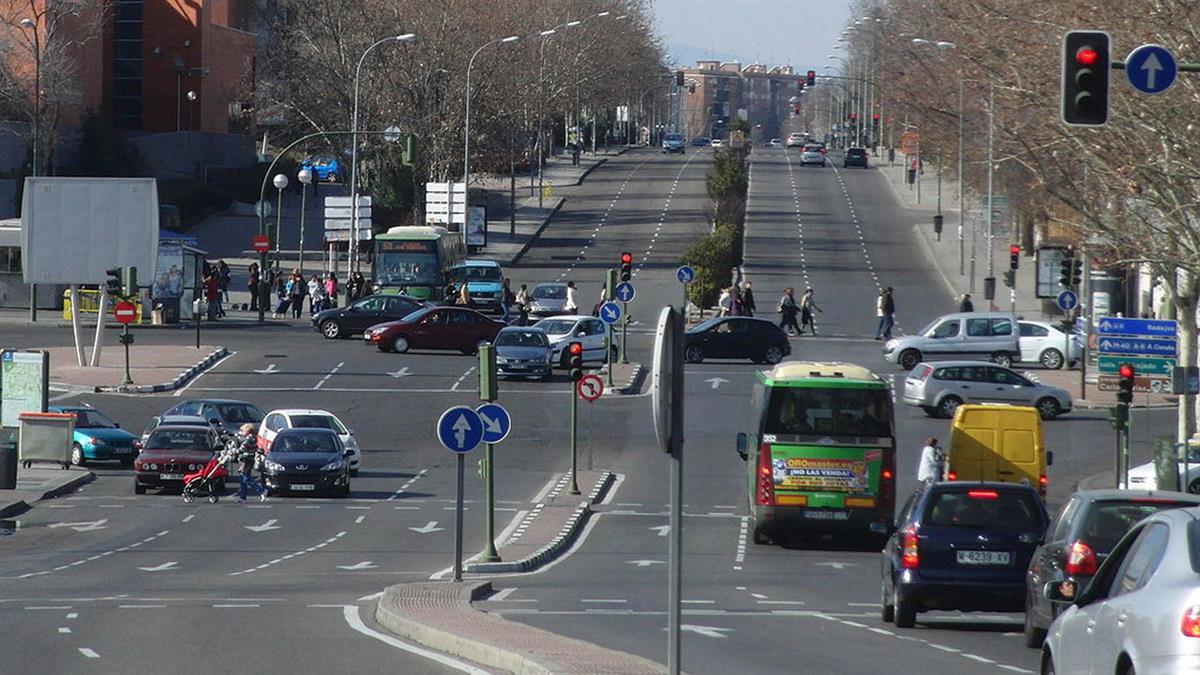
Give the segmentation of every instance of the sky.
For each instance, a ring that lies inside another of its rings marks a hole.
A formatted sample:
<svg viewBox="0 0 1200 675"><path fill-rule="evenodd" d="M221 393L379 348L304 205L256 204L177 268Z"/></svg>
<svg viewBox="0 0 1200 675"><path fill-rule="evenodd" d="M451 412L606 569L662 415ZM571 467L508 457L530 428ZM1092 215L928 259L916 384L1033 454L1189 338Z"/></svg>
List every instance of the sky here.
<svg viewBox="0 0 1200 675"><path fill-rule="evenodd" d="M744 64L760 62L770 65L792 65L797 71L818 70L828 62L827 56L847 23L850 0L653 0L657 32L663 39L668 53L679 66L694 66L696 59L737 60Z"/></svg>

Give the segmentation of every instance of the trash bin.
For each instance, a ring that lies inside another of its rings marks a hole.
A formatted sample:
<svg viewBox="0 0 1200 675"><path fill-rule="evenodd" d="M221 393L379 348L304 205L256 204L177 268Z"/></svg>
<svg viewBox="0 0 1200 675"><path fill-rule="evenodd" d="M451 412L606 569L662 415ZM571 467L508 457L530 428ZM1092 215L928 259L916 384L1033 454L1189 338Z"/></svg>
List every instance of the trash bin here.
<svg viewBox="0 0 1200 675"><path fill-rule="evenodd" d="M18 451L16 439L11 437L6 439L0 440L0 489L16 489L17 479L18 457Z"/></svg>
<svg viewBox="0 0 1200 675"><path fill-rule="evenodd" d="M935 214L933 217L933 227L938 240L940 241L943 230L943 214Z"/></svg>
<svg viewBox="0 0 1200 675"><path fill-rule="evenodd" d="M909 169L907 172L907 183L911 184L915 183L916 177L916 173L917 173L915 169Z"/></svg>

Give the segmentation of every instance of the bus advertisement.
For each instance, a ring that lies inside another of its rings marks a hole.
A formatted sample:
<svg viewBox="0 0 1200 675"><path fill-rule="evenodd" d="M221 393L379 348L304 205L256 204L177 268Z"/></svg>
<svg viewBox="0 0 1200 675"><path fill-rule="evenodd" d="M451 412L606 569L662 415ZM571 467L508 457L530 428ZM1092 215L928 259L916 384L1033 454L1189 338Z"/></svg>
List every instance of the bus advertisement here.
<svg viewBox="0 0 1200 675"><path fill-rule="evenodd" d="M441 300L452 269L464 258L465 252L461 239L456 233L449 233L445 228L434 226L403 226L392 228L374 238L373 279L376 293L400 293L424 300Z"/></svg>

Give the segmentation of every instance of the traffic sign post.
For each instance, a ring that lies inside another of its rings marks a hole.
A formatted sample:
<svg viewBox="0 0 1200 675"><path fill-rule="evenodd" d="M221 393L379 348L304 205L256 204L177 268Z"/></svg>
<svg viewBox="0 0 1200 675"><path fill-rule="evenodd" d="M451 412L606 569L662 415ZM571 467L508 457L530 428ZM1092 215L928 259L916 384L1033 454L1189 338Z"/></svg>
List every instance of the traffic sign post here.
<svg viewBox="0 0 1200 675"><path fill-rule="evenodd" d="M1078 305L1078 296L1074 291L1068 290L1064 290L1057 295L1057 305L1059 309L1065 312L1069 312L1075 309Z"/></svg>
<svg viewBox="0 0 1200 675"><path fill-rule="evenodd" d="M623 313L620 305L615 302L610 301L602 304L599 310L599 318L610 326L618 322Z"/></svg>
<svg viewBox="0 0 1200 675"><path fill-rule="evenodd" d="M506 438L511 428L511 419L506 409L501 405L489 402L475 409L483 425L483 441L485 445L484 469L485 473L485 548L479 558L484 562L500 562L501 560L495 546L494 493L494 468L493 445L502 441Z"/></svg>
<svg viewBox="0 0 1200 675"><path fill-rule="evenodd" d="M688 318L688 289L690 284L695 278L695 269L688 265L682 265L677 270L676 275L683 288L683 302L681 306L686 325Z"/></svg>
<svg viewBox="0 0 1200 675"><path fill-rule="evenodd" d="M621 364L628 364L627 343L627 328L629 320L628 311L628 303L633 301L636 296L636 289L632 282L624 281L616 286L614 296L622 302L622 313L625 317L625 321L622 322L621 341Z"/></svg>
<svg viewBox="0 0 1200 675"><path fill-rule="evenodd" d="M587 374L576 385L577 394L586 401L593 402L599 399L602 395L604 391L604 386L603 381L599 376L592 374Z"/></svg>
<svg viewBox="0 0 1200 675"><path fill-rule="evenodd" d="M1177 78L1178 68L1174 55L1165 47L1155 44L1144 44L1132 50L1126 59L1124 69L1127 80L1133 88L1142 93L1153 95L1162 94L1172 87Z"/></svg>
<svg viewBox="0 0 1200 675"><path fill-rule="evenodd" d="M456 519L453 576L454 582L462 582L462 563L464 460L465 454L477 447L482 440L484 433L483 423L477 412L466 406L454 406L444 411L437 422L436 431L439 443L456 454L456 481L457 485L456 498Z"/></svg>
<svg viewBox="0 0 1200 675"><path fill-rule="evenodd" d="M251 246L254 251L260 255L265 254L270 250L270 239L265 235L259 234L253 236L251 240Z"/></svg>
<svg viewBox="0 0 1200 675"><path fill-rule="evenodd" d="M130 365L130 346L134 341L134 337L129 331L129 324L135 320L137 311L135 305L127 301L121 301L114 308L115 319L124 327L119 339L124 348L124 378L121 385L132 385L134 382L131 376Z"/></svg>

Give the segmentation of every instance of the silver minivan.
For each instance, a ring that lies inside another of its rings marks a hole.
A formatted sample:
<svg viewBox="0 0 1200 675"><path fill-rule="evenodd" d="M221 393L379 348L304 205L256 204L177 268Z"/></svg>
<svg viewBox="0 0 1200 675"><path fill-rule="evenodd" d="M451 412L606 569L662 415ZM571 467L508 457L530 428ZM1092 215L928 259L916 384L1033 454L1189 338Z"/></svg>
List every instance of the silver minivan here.
<svg viewBox="0 0 1200 675"><path fill-rule="evenodd" d="M933 321L916 334L887 340L882 352L886 361L897 364L905 370L910 370L920 362L951 359L985 359L1006 367L1020 359L1019 336L1014 315L1002 312L970 312L945 315Z"/></svg>

